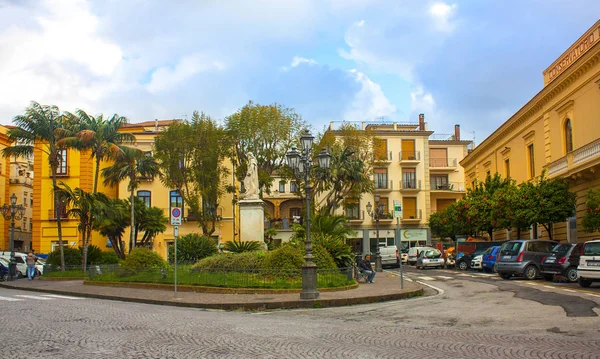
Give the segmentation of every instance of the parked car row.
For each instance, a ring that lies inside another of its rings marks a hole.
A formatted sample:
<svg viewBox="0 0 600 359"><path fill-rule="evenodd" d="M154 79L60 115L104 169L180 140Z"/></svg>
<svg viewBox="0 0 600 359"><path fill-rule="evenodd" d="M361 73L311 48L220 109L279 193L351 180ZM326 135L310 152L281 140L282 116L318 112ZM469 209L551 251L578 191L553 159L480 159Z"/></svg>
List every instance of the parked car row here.
<svg viewBox="0 0 600 359"><path fill-rule="evenodd" d="M27 274L27 267L26 260L27 254L22 252L14 252L14 257L16 264L17 273L16 274L17 277L25 277ZM7 251L0 251L0 259L3 263L0 263L8 269L8 264L10 260L11 256L11 252ZM42 275L45 262L41 259L36 260L36 276ZM6 276L8 278L8 270ZM2 279L5 280L4 278L2 275Z"/></svg>

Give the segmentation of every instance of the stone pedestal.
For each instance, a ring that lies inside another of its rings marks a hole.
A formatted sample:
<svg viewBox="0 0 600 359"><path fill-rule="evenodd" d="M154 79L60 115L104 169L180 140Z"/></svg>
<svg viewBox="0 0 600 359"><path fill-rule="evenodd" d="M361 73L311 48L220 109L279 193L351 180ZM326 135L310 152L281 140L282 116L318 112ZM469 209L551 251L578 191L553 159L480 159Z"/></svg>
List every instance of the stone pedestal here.
<svg viewBox="0 0 600 359"><path fill-rule="evenodd" d="M240 241L257 241L260 243L264 243L264 211L265 203L259 199L244 199L239 202L240 212Z"/></svg>

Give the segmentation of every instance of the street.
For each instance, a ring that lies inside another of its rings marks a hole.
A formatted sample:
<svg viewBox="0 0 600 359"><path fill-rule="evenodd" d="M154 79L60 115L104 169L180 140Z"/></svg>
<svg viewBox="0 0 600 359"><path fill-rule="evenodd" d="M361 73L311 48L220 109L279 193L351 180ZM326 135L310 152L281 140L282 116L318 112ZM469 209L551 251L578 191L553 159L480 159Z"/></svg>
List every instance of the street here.
<svg viewBox="0 0 600 359"><path fill-rule="evenodd" d="M339 308L264 312L224 312L130 303L0 289L0 312L4 320L2 358L41 357L46 358L325 358L600 358L600 287L596 285L584 291L572 284L517 280L504 281L483 273L446 270L417 270L408 266L405 279L424 283L444 291L439 295L433 288L426 291L429 296L407 300Z"/></svg>

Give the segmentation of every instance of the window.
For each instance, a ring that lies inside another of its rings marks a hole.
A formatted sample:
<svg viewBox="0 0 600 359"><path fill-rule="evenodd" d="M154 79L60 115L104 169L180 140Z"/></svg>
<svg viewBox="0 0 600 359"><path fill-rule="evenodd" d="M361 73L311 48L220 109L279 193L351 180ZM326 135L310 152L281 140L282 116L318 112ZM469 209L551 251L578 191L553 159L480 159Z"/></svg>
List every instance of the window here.
<svg viewBox="0 0 600 359"><path fill-rule="evenodd" d="M54 219L59 218L58 215L61 218L67 218L67 204L66 195L59 192L58 194L57 192L58 200L58 208L54 208L53 213L53 217Z"/></svg>
<svg viewBox="0 0 600 359"><path fill-rule="evenodd" d="M403 204L402 209L403 218L406 219L412 219L417 218L416 201L416 197L404 197L402 200Z"/></svg>
<svg viewBox="0 0 600 359"><path fill-rule="evenodd" d="M388 160L387 151L387 141L384 139L375 139L374 142L374 156L375 160L383 161Z"/></svg>
<svg viewBox="0 0 600 359"><path fill-rule="evenodd" d="M182 208L182 211L183 212L183 205L183 199L177 190L172 190L174 191L170 191L170 208L177 207ZM171 213L171 210L169 210L169 213ZM184 216L182 212L182 218Z"/></svg>
<svg viewBox="0 0 600 359"><path fill-rule="evenodd" d="M293 193L297 192L297 183L295 182L290 182L290 192Z"/></svg>
<svg viewBox="0 0 600 359"><path fill-rule="evenodd" d="M297 207L294 207L289 209L289 214L290 218L299 217L301 217L301 208Z"/></svg>
<svg viewBox="0 0 600 359"><path fill-rule="evenodd" d="M402 156L401 160L416 160L417 158L417 154L415 150L415 141L413 140L402 140L401 142Z"/></svg>
<svg viewBox="0 0 600 359"><path fill-rule="evenodd" d="M22 226L22 230L26 230L27 226L27 218L25 217L24 216Z"/></svg>
<svg viewBox="0 0 600 359"><path fill-rule="evenodd" d="M534 153L534 146L535 145L531 144L527 146L527 153L529 168L529 178L534 178L535 176L535 172Z"/></svg>
<svg viewBox="0 0 600 359"><path fill-rule="evenodd" d="M444 189L450 189L450 188L448 180L448 175L431 175L430 177L431 189L435 190Z"/></svg>
<svg viewBox="0 0 600 359"><path fill-rule="evenodd" d="M146 207L150 207L151 205L151 192L149 191L143 190L137 192L137 197L141 199L145 203Z"/></svg>
<svg viewBox="0 0 600 359"><path fill-rule="evenodd" d="M568 153L573 151L572 133L572 129L571 120L567 118L564 125L565 145L565 152Z"/></svg>
<svg viewBox="0 0 600 359"><path fill-rule="evenodd" d="M353 198L351 199L346 199L344 203L345 212L345 216L349 219L360 219L360 204L359 199Z"/></svg>
<svg viewBox="0 0 600 359"><path fill-rule="evenodd" d="M27 194L25 191L23 194L23 206L26 207L28 206L27 201Z"/></svg>
<svg viewBox="0 0 600 359"><path fill-rule="evenodd" d="M510 178L510 159L505 159L504 163L505 175L506 178Z"/></svg>
<svg viewBox="0 0 600 359"><path fill-rule="evenodd" d="M63 175L63 176L68 174L67 169L67 149L63 149L58 151L59 162L58 164L57 171L57 175Z"/></svg>
<svg viewBox="0 0 600 359"><path fill-rule="evenodd" d="M431 148L430 151L430 167L448 167L447 150L447 148Z"/></svg>
<svg viewBox="0 0 600 359"><path fill-rule="evenodd" d="M387 216L389 213L389 205L388 207L389 199L386 197L380 197L379 203L376 204L378 208L381 206L382 210L380 218L387 218Z"/></svg>
<svg viewBox="0 0 600 359"><path fill-rule="evenodd" d="M385 168L375 168L374 171L374 177L375 189L386 189L388 188L387 183L387 169Z"/></svg>
<svg viewBox="0 0 600 359"><path fill-rule="evenodd" d="M33 192L30 196L30 206L33 207Z"/></svg>
<svg viewBox="0 0 600 359"><path fill-rule="evenodd" d="M279 192L281 193L285 193L285 186L286 182L284 181L280 181L279 184Z"/></svg>
<svg viewBox="0 0 600 359"><path fill-rule="evenodd" d="M413 168L407 168L402 170L402 188L407 189L415 189L416 187L416 170Z"/></svg>

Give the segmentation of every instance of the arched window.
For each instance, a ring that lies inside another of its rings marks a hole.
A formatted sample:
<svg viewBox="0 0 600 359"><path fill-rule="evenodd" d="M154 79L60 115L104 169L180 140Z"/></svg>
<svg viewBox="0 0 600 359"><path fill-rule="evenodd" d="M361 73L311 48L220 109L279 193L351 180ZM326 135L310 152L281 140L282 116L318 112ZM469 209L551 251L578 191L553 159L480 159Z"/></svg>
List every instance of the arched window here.
<svg viewBox="0 0 600 359"><path fill-rule="evenodd" d="M565 143L565 152L568 153L572 151L573 151L572 131L571 120L567 118L564 125Z"/></svg>

